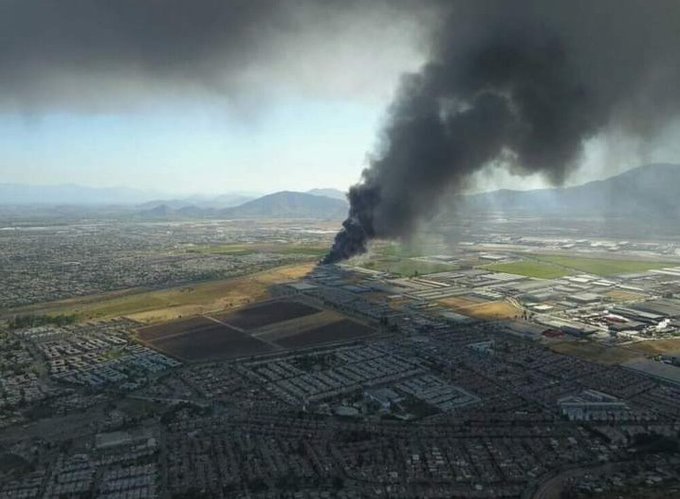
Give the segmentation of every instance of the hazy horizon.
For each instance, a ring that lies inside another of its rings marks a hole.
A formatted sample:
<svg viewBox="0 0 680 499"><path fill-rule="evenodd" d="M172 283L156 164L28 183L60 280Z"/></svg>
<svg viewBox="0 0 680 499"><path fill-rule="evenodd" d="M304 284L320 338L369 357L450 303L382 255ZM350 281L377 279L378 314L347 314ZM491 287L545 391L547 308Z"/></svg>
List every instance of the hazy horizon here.
<svg viewBox="0 0 680 499"><path fill-rule="evenodd" d="M279 189L264 189L260 190L242 189L219 189L219 187L209 190L198 191L166 190L136 185L113 184L109 185L97 185L68 181L51 183L37 182L5 182L0 180L0 185L12 185L42 188L58 188L73 187L89 189L116 190L127 190L132 191L150 200L157 200L168 197L187 198L212 198L224 195L236 195L248 197L257 197L283 191L306 192L318 189L334 189L346 193L352 182L346 186L322 185L289 186ZM505 189L521 191L555 187L538 176L526 177L515 177L511 174L498 169L485 171L477 177L477 185L468 191L469 194L489 192ZM617 170L607 169L600 170L600 175L576 175L564 184L564 188L581 185L594 181L606 179L643 166L643 164L636 164L621 168ZM675 161L655 161L647 164L666 163L675 164Z"/></svg>
<svg viewBox="0 0 680 499"><path fill-rule="evenodd" d="M60 9L8 3L5 7L9 48L0 54L0 67L7 67L10 78L0 85L0 183L61 185L70 183L95 187L125 187L185 196L239 191L268 192L329 187L344 190L359 181L371 158L384 147L382 133L403 74L421 69L431 51L431 38L441 21L437 2L426 3L418 10L403 2L353 2L341 9L324 2L300 2L292 9L274 3L268 10L257 3L239 13L244 19L230 31L229 8L206 3L190 6L180 2L164 13L142 4L123 6L113 14L106 5L96 5L83 15L76 2ZM606 177L649 162L680 162L677 122L663 131L634 138L617 129L588 138L579 168L566 179L566 186ZM528 189L549 186L541 175L517 176L505 170L487 168L473 177L471 190ZM153 30L138 29L133 20L146 14L154 20ZM24 38L25 32L35 33L35 41Z"/></svg>

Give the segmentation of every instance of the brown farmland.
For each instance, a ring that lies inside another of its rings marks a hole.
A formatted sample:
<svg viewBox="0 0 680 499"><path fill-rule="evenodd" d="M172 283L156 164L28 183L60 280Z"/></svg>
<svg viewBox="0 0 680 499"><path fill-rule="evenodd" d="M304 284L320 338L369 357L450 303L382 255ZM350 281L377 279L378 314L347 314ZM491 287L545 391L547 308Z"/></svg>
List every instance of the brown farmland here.
<svg viewBox="0 0 680 499"><path fill-rule="evenodd" d="M202 317L198 317L187 320L174 322L162 325L143 328L138 331L140 339L159 351L186 361L198 361L224 359L263 354L273 350L272 346L226 325Z"/></svg>
<svg viewBox="0 0 680 499"><path fill-rule="evenodd" d="M303 331L298 334L285 337L276 341L277 344L285 348L305 348L331 342L351 340L368 336L374 333L374 329L348 319L345 319L311 329Z"/></svg>
<svg viewBox="0 0 680 499"><path fill-rule="evenodd" d="M290 301L275 301L265 303L242 309L232 313L227 314L215 315L214 317L221 321L238 328L248 330L254 329L285 321L299 318L318 313L321 311L316 308L302 303Z"/></svg>
<svg viewBox="0 0 680 499"><path fill-rule="evenodd" d="M173 336L177 334L183 334L190 331L196 331L214 326L215 322L200 316L187 319L174 321L154 326L143 327L137 330L138 337L145 342L153 342L157 340Z"/></svg>

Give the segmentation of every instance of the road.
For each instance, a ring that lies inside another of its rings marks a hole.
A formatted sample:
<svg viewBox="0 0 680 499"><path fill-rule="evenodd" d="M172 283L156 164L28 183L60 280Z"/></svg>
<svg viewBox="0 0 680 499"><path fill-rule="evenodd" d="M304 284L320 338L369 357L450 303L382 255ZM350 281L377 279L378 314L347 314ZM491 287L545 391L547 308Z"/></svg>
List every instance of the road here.
<svg viewBox="0 0 680 499"><path fill-rule="evenodd" d="M616 467L620 466L624 462L611 462L600 465L584 466L580 466L559 471L556 474L553 472L544 477L543 481L533 486L528 487L522 495L522 499L560 499L561 495L566 483L569 479L578 477L585 474L608 474L613 473Z"/></svg>

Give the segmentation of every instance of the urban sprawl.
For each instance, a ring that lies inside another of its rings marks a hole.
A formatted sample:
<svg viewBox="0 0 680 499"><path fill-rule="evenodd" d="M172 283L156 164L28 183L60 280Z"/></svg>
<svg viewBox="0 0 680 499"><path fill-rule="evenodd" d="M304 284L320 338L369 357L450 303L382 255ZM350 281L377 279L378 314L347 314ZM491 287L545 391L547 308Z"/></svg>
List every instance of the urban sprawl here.
<svg viewBox="0 0 680 499"><path fill-rule="evenodd" d="M123 224L106 229L96 225L10 229L0 233L1 308L5 322L0 332L0 498L144 498L233 497L254 498L577 497L673 497L680 494L680 243L506 233L496 226L477 237L416 254L394 254L392 246L378 248L374 254L340 265L312 265L303 277L271 284L266 299L151 324L127 315L77 318L67 323L20 323L21 306L134 287L152 288L241 275L286 264L312 263L316 257L306 250L282 251L291 242L326 247L333 235L324 224L306 231L300 223L248 224L212 222L208 224Z"/></svg>

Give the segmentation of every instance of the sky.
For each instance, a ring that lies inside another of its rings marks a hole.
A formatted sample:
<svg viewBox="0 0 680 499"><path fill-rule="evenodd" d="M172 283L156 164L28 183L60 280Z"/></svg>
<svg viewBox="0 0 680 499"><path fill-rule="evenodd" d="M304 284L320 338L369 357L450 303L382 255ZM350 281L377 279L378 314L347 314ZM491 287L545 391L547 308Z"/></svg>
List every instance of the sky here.
<svg viewBox="0 0 680 499"><path fill-rule="evenodd" d="M188 103L181 107L170 105L140 112L98 114L58 113L33 114L7 113L0 116L0 182L49 185L69 183L100 187L122 186L178 195L215 194L237 191L257 193L330 187L344 191L358 180L362 169L367 166L367 156L375 147L386 104L378 101L291 96L279 100L256 116L243 117L223 109L219 101L199 105ZM648 162L676 162L680 156L680 143L671 139L678 134L669 131L655 142L633 144L627 139L593 140L588 146L584 164L566 183L572 185L604 178ZM477 175L471 191L486 191L500 188L523 189L541 188L548 185L540 175L519 178L499 168L488 168Z"/></svg>
<svg viewBox="0 0 680 499"><path fill-rule="evenodd" d="M93 186L125 186L179 194L216 194L232 191L265 192L281 190L306 190L318 187L345 189L358 179L374 140L382 109L380 105L357 101L298 97L291 97L278 101L259 115L241 118L221 109L218 101L212 107L192 105L181 107L169 106L144 112L89 115L85 114L53 113L37 116L5 115L0 118L0 149L2 153L2 182L51 184L72 183ZM320 160L324 162L324 168L318 168Z"/></svg>
<svg viewBox="0 0 680 499"><path fill-rule="evenodd" d="M280 2L269 0L195 0L168 0L162 9L152 0L110 2L69 0L57 4L39 0L7 1L0 5L0 28L9 42L0 48L0 69L8 69L9 77L0 82L0 183L58 184L69 183L100 187L122 186L180 194L213 194L236 191L266 192L332 187L345 190L358 180L402 72L416 70L424 58L421 34L424 17L400 10L394 2L347 2L347 8L338 9L333 2L306 0ZM382 22L387 8L391 23Z"/></svg>
<svg viewBox="0 0 680 499"><path fill-rule="evenodd" d="M161 8L153 0L62 0L5 0L0 6L0 31L4 36L0 60L0 183L49 184L69 183L101 187L122 186L182 195L244 191L257 193L331 187L344 190L358 181L381 142L381 134L403 74L416 71L428 60L429 37L441 22L436 0L420 2L417 10L409 0L350 0L338 3L327 0L222 0L166 0ZM680 155L676 127L645 141L612 134L587 141L582 164L566 181L567 185L603 178L646 162L676 162ZM541 174L519 176L489 166L475 174L469 188L474 191L502 188L528 189L547 185Z"/></svg>

